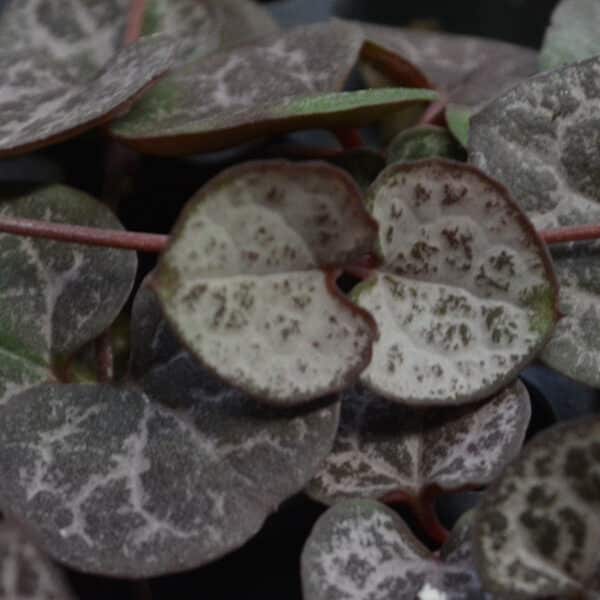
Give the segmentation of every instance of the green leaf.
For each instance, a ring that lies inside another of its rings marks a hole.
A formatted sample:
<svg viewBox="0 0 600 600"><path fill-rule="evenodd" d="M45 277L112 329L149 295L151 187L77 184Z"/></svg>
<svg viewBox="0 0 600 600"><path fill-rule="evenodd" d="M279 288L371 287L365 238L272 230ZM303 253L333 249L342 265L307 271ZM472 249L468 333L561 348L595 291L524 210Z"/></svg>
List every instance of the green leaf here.
<svg viewBox="0 0 600 600"><path fill-rule="evenodd" d="M242 393L225 386L200 367L175 341L161 317L155 296L144 286L136 299L132 315L133 335L132 379L125 386L103 385L41 385L14 398L0 412L0 468L4 476L0 497L1 508L27 524L45 550L55 559L81 571L128 578L148 577L194 568L216 559L247 542L282 501L303 489L331 448L338 421L339 405L325 400L299 411L264 409Z"/></svg>
<svg viewBox="0 0 600 600"><path fill-rule="evenodd" d="M600 27L600 6L596 0L561 0L557 5L552 15L551 23L546 32L542 46L540 57L540 66L542 70L553 69L589 58L600 54L600 42L598 38L598 31Z"/></svg>
<svg viewBox="0 0 600 600"><path fill-rule="evenodd" d="M74 600L75 597L67 585L64 577L54 564L36 548L14 524L3 521L0 525L0 569L2 573L2 586L0 590L0 597L4 600Z"/></svg>
<svg viewBox="0 0 600 600"><path fill-rule="evenodd" d="M530 49L493 40L442 33L413 30L387 26L359 23L368 39L409 61L422 70L429 80L435 84L437 88L444 91L452 102L473 106L479 105L495 97L501 92L536 72L537 68L537 53ZM389 78L371 69L362 74L376 87L389 85Z"/></svg>
<svg viewBox="0 0 600 600"><path fill-rule="evenodd" d="M382 114L412 103L425 103L437 98L430 90L404 90L400 89L339 93L356 61L362 42L358 30L346 25L329 23L298 28L240 48L214 54L176 71L162 81L125 117L112 126L112 133L123 142L142 152L163 155L179 155L219 150L266 135L310 128L327 128L368 123Z"/></svg>
<svg viewBox="0 0 600 600"><path fill-rule="evenodd" d="M2 116L0 127L0 157L20 154L70 138L110 120L125 108L130 101L168 69L172 62L174 42L170 38L152 36L143 39L119 52L105 69L92 79L75 80L69 73L69 65L54 60L41 49L3 52L0 56L0 70L3 74L0 84L0 112Z"/></svg>
<svg viewBox="0 0 600 600"><path fill-rule="evenodd" d="M503 186L471 166L436 159L388 166L371 188L366 200L371 212L380 225L379 244L384 266L353 294L353 299L375 317L382 335L374 347L373 360L361 376L364 383L384 396L405 403L419 405L459 404L484 398L503 388L541 350L551 334L557 318L557 285L547 250L530 223Z"/></svg>
<svg viewBox="0 0 600 600"><path fill-rule="evenodd" d="M470 120L472 112L470 108L455 104L448 104L445 111L445 116L448 128L455 138L464 148L468 148L469 131L470 125Z"/></svg>
<svg viewBox="0 0 600 600"><path fill-rule="evenodd" d="M358 188L345 172L324 163L293 164L282 161L266 161L234 166L211 181L192 198L172 232L170 246L161 257L154 283L166 315L183 341L202 362L220 376L262 400L277 404L294 405L340 389L351 383L369 362L375 330L371 317L350 302L336 289L334 271L355 261L371 251L376 238L377 227L364 208Z"/></svg>
<svg viewBox="0 0 600 600"><path fill-rule="evenodd" d="M136 253L115 249L90 247L2 234L0 240L3 285L0 291L0 355L0 404L5 403L14 394L38 382L54 378L51 369L106 329L120 312L132 289L137 265ZM13 197L0 196L0 215L6 217L20 217L114 229L121 229L120 223L107 208L86 194L64 186L56 185L32 189L27 195Z"/></svg>
<svg viewBox="0 0 600 600"><path fill-rule="evenodd" d="M384 506L371 501L345 501L331 508L318 520L303 550L301 564L304 600L340 600L393 599L398 600L429 599L436 590L440 595L434 597L449 600L463 600L467 598L488 598L482 593L471 555L470 533L471 521L469 514L459 521L446 545L441 550L439 559L417 540L404 522L396 513Z"/></svg>
<svg viewBox="0 0 600 600"><path fill-rule="evenodd" d="M464 151L452 136L449 131L443 128L430 125L422 125L407 129L399 133L390 143L387 150L387 163L392 164L437 157L459 160L465 159Z"/></svg>
<svg viewBox="0 0 600 600"><path fill-rule="evenodd" d="M600 506L600 423L599 417L589 417L584 420L560 425L537 435L526 447L520 458L508 467L502 477L487 490L477 511L474 532L475 557L486 589L509 598L522 599L555 597L566 598L596 598L600 592L597 542L600 532L598 513Z"/></svg>
<svg viewBox="0 0 600 600"><path fill-rule="evenodd" d="M306 491L314 498L329 504L348 498L384 499L386 495L401 493L417 499L433 487L440 492L450 492L466 486L482 486L494 480L508 462L516 458L524 439L531 412L528 392L518 380L486 403L464 407L438 408L419 410L394 404L362 388L345 392L341 395L342 411L340 425L333 450Z"/></svg>

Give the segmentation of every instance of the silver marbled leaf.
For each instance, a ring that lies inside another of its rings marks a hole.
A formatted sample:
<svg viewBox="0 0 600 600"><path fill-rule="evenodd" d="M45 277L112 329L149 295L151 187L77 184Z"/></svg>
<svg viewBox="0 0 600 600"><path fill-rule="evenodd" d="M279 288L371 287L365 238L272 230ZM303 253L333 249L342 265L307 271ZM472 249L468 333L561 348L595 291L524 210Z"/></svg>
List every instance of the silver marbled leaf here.
<svg viewBox="0 0 600 600"><path fill-rule="evenodd" d="M516 600L553 597L590 599L600 597L600 565L597 548L600 535L600 419L596 416L554 427L537 435L525 448L520 458L508 467L500 479L487 490L477 510L474 528L474 552L484 585L490 592Z"/></svg>
<svg viewBox="0 0 600 600"><path fill-rule="evenodd" d="M355 500L342 502L329 509L317 522L303 549L301 564L304 600L426 600L433 597L448 600L482 600L488 596L482 592L472 559L470 535L471 515L467 514L457 524L448 541L441 549L439 559L417 540L402 519L390 509L373 501Z"/></svg>
<svg viewBox="0 0 600 600"><path fill-rule="evenodd" d="M142 152L165 155L180 155L224 149L266 135L310 128L335 127L347 123L354 125L364 123L401 106L426 103L437 97L431 90L397 89L361 91L350 93L339 93L356 61L363 42L359 29L340 23L319 23L264 38L252 44L213 54L177 70L163 80L125 117L114 124L110 130L118 139Z"/></svg>
<svg viewBox="0 0 600 600"><path fill-rule="evenodd" d="M553 69L589 58L600 55L600 43L598 39L598 30L600 26L600 4L595 0L561 0L557 5L552 15L551 22L545 34L540 54L540 65L542 69Z"/></svg>
<svg viewBox="0 0 600 600"><path fill-rule="evenodd" d="M102 72L91 80L77 81L69 74L67 63L56 62L42 50L38 49L4 52L0 56L0 70L3 74L0 84L0 111L2 115L0 126L0 157L24 153L77 135L111 119L131 101L168 69L172 62L175 43L171 38L160 36L148 36L118 53Z"/></svg>
<svg viewBox="0 0 600 600"><path fill-rule="evenodd" d="M392 164L437 157L463 161L466 157L464 150L450 132L445 128L429 125L421 125L405 129L395 136L388 146L387 151L387 163Z"/></svg>
<svg viewBox="0 0 600 600"><path fill-rule="evenodd" d="M306 490L314 498L329 504L348 498L380 499L399 492L417 499L431 488L441 492L458 490L465 486L481 486L493 481L507 464L517 456L523 443L531 412L529 397L525 387L519 380L485 403L463 407L437 408L418 410L392 403L362 388L341 393L342 410L340 425L333 449Z"/></svg>
<svg viewBox="0 0 600 600"><path fill-rule="evenodd" d="M53 369L60 369L61 362L109 327L121 310L131 291L137 267L137 258L134 252L108 248L97 248L3 234L0 238L0 253L2 264L2 285L0 295L0 403L5 403L11 396L35 383L54 378ZM120 229L121 225L110 210L86 194L64 186L54 185L34 189L23 195L5 196L0 189L0 216L28 218L114 229Z"/></svg>
<svg viewBox="0 0 600 600"><path fill-rule="evenodd" d="M440 89L445 91L450 101L471 106L479 105L495 97L504 90L535 73L537 69L537 53L530 49L494 40L435 32L427 32L380 25L362 23L362 28L366 37L414 64ZM369 69L363 72L369 82L377 86L387 84L380 74Z"/></svg>
<svg viewBox="0 0 600 600"><path fill-rule="evenodd" d="M0 600L74 600L75 596L68 587L60 570L14 525L5 521L0 524Z"/></svg>
<svg viewBox="0 0 600 600"><path fill-rule="evenodd" d="M512 381L520 370L539 353L551 334L557 319L557 286L551 262L545 246L522 211L504 187L475 168L459 163L435 159L389 166L374 183L366 197L370 211L380 224L379 243L383 266L353 292L353 299L375 317L382 335L374 345L373 360L361 376L363 382L386 397L405 403L420 405L460 404L488 397Z"/></svg>
<svg viewBox="0 0 600 600"><path fill-rule="evenodd" d="M12 399L0 416L0 466L4 484L0 493L0 507L18 521L24 521L50 556L76 569L106 575L135 578L159 575L194 568L213 560L242 545L259 530L267 516L284 500L302 489L331 448L337 426L339 404L324 401L298 411L263 408L242 393L227 387L197 365L196 361L177 344L161 319L156 299L145 286L135 301L132 318L134 350L132 374L136 379L122 388L109 385L41 385Z"/></svg>
<svg viewBox="0 0 600 600"><path fill-rule="evenodd" d="M357 186L345 172L325 163L291 163L283 161L252 162L230 168L208 183L191 199L174 228L168 249L163 253L153 282L168 318L183 341L199 359L214 372L263 401L287 406L304 402L346 387L369 362L376 329L370 315L347 300L334 285L335 272L372 251L378 227L365 209Z"/></svg>
<svg viewBox="0 0 600 600"><path fill-rule="evenodd" d="M506 184L538 229L600 223L600 180L598 176L600 165L600 141L597 115L600 108L600 58L596 58L542 74L520 85L491 103L471 119L470 160ZM595 246L578 245L570 249L566 246L553 248L553 257L561 288L561 311L564 315L541 358L549 365L567 375L595 386L600 386L600 347L598 343L600 328L600 305L595 276Z"/></svg>

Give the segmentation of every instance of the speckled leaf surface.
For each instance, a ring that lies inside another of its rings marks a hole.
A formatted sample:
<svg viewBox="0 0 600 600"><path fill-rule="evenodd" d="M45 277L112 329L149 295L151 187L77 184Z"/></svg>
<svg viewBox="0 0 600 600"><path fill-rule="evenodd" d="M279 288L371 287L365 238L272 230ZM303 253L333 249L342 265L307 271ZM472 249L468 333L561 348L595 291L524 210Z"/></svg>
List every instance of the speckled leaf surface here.
<svg viewBox="0 0 600 600"><path fill-rule="evenodd" d="M242 545L260 529L265 518L285 499L302 489L331 448L338 420L338 404L321 402L298 411L268 409L216 380L176 343L164 324L156 320L160 314L155 300L145 287L134 304L133 325L135 384L124 388L105 385L45 385L26 392L10 401L0 416L0 466L5 484L0 492L0 507L16 519L26 521L43 548L56 559L80 570L122 577L147 577L189 569L205 564Z"/></svg>
<svg viewBox="0 0 600 600"><path fill-rule="evenodd" d="M600 187L597 176L600 159L597 113L600 109L600 87L596 84L600 73L600 59L592 59L553 71L544 73L517 87L493 102L471 119L470 160L505 183L539 229L599 223L600 219ZM571 252L567 247L553 249L554 264L561 284L561 311L564 315L543 357L553 367L570 376L595 385L600 385L600 349L596 340L600 331L600 304L594 272L595 248L579 246Z"/></svg>
<svg viewBox="0 0 600 600"><path fill-rule="evenodd" d="M329 504L348 498L380 499L389 494L400 492L416 498L432 488L444 491L457 490L464 486L484 485L495 479L507 463L517 456L525 436L531 412L528 393L523 384L517 381L493 398L482 404L457 407L419 410L391 403L361 387L341 394L342 410L340 425L332 453L327 458L318 474L306 490L314 498Z"/></svg>
<svg viewBox="0 0 600 600"><path fill-rule="evenodd" d="M387 150L387 163L392 164L437 157L460 160L465 158L465 153L452 135L447 129L430 125L422 125L409 128L399 133L390 143Z"/></svg>
<svg viewBox="0 0 600 600"><path fill-rule="evenodd" d="M303 27L265 38L253 44L214 54L179 69L159 83L128 115L111 126L113 134L122 141L141 151L156 154L177 155L218 150L265 135L305 128L333 127L348 123L360 124L376 118L379 114L410 103L425 103L437 97L429 90L383 90L379 95L367 91L339 94L356 60L362 44L362 37L356 28L338 22Z"/></svg>
<svg viewBox="0 0 600 600"><path fill-rule="evenodd" d="M0 126L0 157L19 154L69 138L109 120L130 101L167 70L172 62L174 41L163 36L149 36L119 52L100 74L93 81L75 82L68 74L66 65L54 61L41 50L26 50L0 54L0 70L3 74L0 84L0 111L3 117Z"/></svg>
<svg viewBox="0 0 600 600"><path fill-rule="evenodd" d="M142 27L142 35L157 33L166 33L177 37L179 42L177 54L180 63L208 54L218 49L229 47L248 42L256 38L278 31L278 27L266 10L256 3L250 0L147 0Z"/></svg>
<svg viewBox="0 0 600 600"><path fill-rule="evenodd" d="M598 598L600 594L598 543L600 532L599 510L600 506L600 418L589 417L583 420L560 425L537 435L526 447L520 458L508 467L502 477L487 490L477 511L474 533L474 552L485 587L491 591L515 599L558 597L565 598Z"/></svg>
<svg viewBox="0 0 600 600"><path fill-rule="evenodd" d="M33 384L53 377L49 369L104 331L115 319L128 297L133 285L137 264L136 253L107 248L94 248L3 234L0 238L2 285L0 292L0 403L4 403L15 393ZM34 189L26 195L17 197L3 197L0 190L0 216L19 217L119 229L121 225L108 209L87 195L67 187L55 185Z"/></svg>
<svg viewBox="0 0 600 600"><path fill-rule="evenodd" d="M466 515L457 525L446 545L442 548L439 559L433 556L414 536L401 518L387 507L372 501L345 501L331 508L318 520L304 548L301 563L304 600L415 600L421 592L436 590L447 600L472 600L486 598L481 589L471 556L470 539L471 515Z"/></svg>
<svg viewBox="0 0 600 600"><path fill-rule="evenodd" d="M71 81L89 81L93 79L122 45L125 35L129 0L8 0L3 3L0 12L0 39L4 56L35 54L44 57L48 65L62 65L61 75L67 76ZM22 74L32 66L22 62L17 72Z"/></svg>
<svg viewBox="0 0 600 600"><path fill-rule="evenodd" d="M501 389L541 350L552 332L556 320L557 286L547 250L530 223L503 186L471 166L435 159L390 166L382 173L369 192L367 202L374 217L380 224L379 245L384 265L377 273L353 292L354 300L371 313L379 325L381 335L374 347L373 360L361 376L364 383L384 396L406 403L420 405L458 404L484 398Z"/></svg>
<svg viewBox="0 0 600 600"><path fill-rule="evenodd" d="M596 56L600 54L600 42L598 38L598 31L600 27L600 4L594 0L561 0L555 8L551 21L544 38L540 55L540 65L542 69L553 69Z"/></svg>
<svg viewBox="0 0 600 600"><path fill-rule="evenodd" d="M549 366L579 382L598 388L600 383L600 246L596 243L578 243L552 246L552 255L554 266L560 285L560 309L562 316L553 335L541 355L542 360Z"/></svg>
<svg viewBox="0 0 600 600"><path fill-rule="evenodd" d="M345 172L324 163L293 164L282 161L264 161L232 167L211 181L192 198L173 230L170 246L161 257L154 282L166 314L180 337L201 361L220 376L265 401L290 406L345 387L368 364L376 331L371 316L352 304L334 288L332 271L351 263L373 250L378 228L365 209L357 186Z"/></svg>
<svg viewBox="0 0 600 600"><path fill-rule="evenodd" d="M600 187L597 174L600 163L598 112L600 108L600 57L541 74L515 87L489 104L472 117L470 137L470 161L505 183L539 229L596 222L600 221Z"/></svg>
<svg viewBox="0 0 600 600"><path fill-rule="evenodd" d="M493 40L434 32L419 31L379 25L361 24L364 33L367 38L395 53L419 67L438 88L445 91L451 101L471 106L479 105L495 97L505 89L509 88L537 71L537 53L530 49ZM372 82L377 86L381 85L382 81L380 75ZM369 72L364 73L370 79Z"/></svg>
<svg viewBox="0 0 600 600"><path fill-rule="evenodd" d="M71 592L58 568L31 543L19 529L5 521L0 526L0 600L74 600L75 596Z"/></svg>

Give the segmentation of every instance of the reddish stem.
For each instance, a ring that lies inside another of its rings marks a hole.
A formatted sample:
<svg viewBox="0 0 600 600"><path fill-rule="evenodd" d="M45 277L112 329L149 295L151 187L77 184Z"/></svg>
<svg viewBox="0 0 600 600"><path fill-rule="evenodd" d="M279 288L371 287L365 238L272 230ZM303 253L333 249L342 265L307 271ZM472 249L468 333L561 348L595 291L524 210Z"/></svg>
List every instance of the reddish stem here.
<svg viewBox="0 0 600 600"><path fill-rule="evenodd" d="M100 382L108 382L112 381L114 374L114 363L111 331L107 330L95 340L96 367L97 377Z"/></svg>
<svg viewBox="0 0 600 600"><path fill-rule="evenodd" d="M424 491L420 496L413 496L404 492L395 492L388 494L382 498L382 502L389 504L401 504L409 507L422 529L433 542L441 546L449 539L449 533L439 520L435 506L436 490Z"/></svg>
<svg viewBox="0 0 600 600"><path fill-rule="evenodd" d="M364 141L358 129L337 129L332 131L337 138L342 147L346 150L351 150L364 147L365 145Z"/></svg>
<svg viewBox="0 0 600 600"><path fill-rule="evenodd" d="M546 244L554 244L581 241L587 241L600 239L600 225L589 225L591 226L568 227L546 230L542 230L538 232L540 236Z"/></svg>
<svg viewBox="0 0 600 600"><path fill-rule="evenodd" d="M157 253L162 252L168 244L169 236L164 235L104 229L28 219L1 217L0 222L0 232L36 238L42 238L72 243L135 250L142 252Z"/></svg>
<svg viewBox="0 0 600 600"><path fill-rule="evenodd" d="M445 112L448 102L447 98L443 92L439 92L440 97L437 101L430 104L423 114L419 122L420 125L432 125L445 126Z"/></svg>
<svg viewBox="0 0 600 600"><path fill-rule="evenodd" d="M126 46L131 44L138 40L141 34L145 9L145 0L131 0L131 2L128 17L127 27L124 40L124 45Z"/></svg>

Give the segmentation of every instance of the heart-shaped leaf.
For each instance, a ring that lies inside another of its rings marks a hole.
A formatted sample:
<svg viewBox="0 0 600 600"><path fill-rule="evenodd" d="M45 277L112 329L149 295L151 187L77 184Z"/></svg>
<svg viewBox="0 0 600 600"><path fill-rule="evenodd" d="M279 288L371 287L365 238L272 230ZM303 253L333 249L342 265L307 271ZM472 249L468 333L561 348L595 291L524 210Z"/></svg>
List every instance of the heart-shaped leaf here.
<svg viewBox="0 0 600 600"><path fill-rule="evenodd" d="M523 83L490 104L471 119L470 160L505 183L539 229L600 222L600 184L597 179L600 154L596 113L600 110L600 88L594 84L600 74L600 59L596 58L542 74ZM600 302L595 274L596 247L581 245L573 249L553 247L553 258L561 286L561 312L565 315L558 324L555 334L542 357L549 365L569 376L596 386L600 385L600 354L597 347L597 333L600 329Z"/></svg>
<svg viewBox="0 0 600 600"><path fill-rule="evenodd" d="M13 398L0 413L0 469L3 474L0 507L18 521L25 521L48 554L79 570L121 577L146 577L197 567L239 547L260 529L265 518L285 499L302 489L332 447L340 406L324 402L296 411L260 408L254 401L215 380L173 341L173 337L158 319L160 311L153 295L144 287L136 300L132 314L134 350L132 375L138 375L133 385L121 388L110 385L41 385Z"/></svg>
<svg viewBox="0 0 600 600"><path fill-rule="evenodd" d="M569 598L596 598L600 595L599 564L597 545L600 534L600 418L589 417L583 420L557 426L537 435L526 447L520 458L508 467L502 477L487 490L477 511L474 533L475 556L485 587L493 592L515 600L552 597Z"/></svg>
<svg viewBox="0 0 600 600"><path fill-rule="evenodd" d="M2 574L2 581L0 585L0 599L5 600L72 600L74 597L60 572L14 525L4 522L0 526L0 567Z"/></svg>
<svg viewBox="0 0 600 600"><path fill-rule="evenodd" d="M2 234L0 238L0 254L2 262L2 287L0 291L0 355L0 404L5 403L13 394L38 382L62 376L61 367L65 359L102 332L113 322L130 294L137 266L136 253L116 249L81 246ZM7 217L21 217L115 229L122 227L107 208L87 195L67 187L57 185L34 189L25 195L16 197L0 196L0 215Z"/></svg>
<svg viewBox="0 0 600 600"><path fill-rule="evenodd" d="M352 263L372 251L378 229L363 206L359 190L345 172L324 163L293 164L282 161L264 161L232 167L208 183L189 203L172 232L170 245L160 260L154 283L168 318L191 351L214 372L259 398L277 404L292 405L341 389L350 383L369 362L375 330L371 316L349 302L335 287L335 270Z"/></svg>
<svg viewBox="0 0 600 600"><path fill-rule="evenodd" d="M437 157L461 160L466 159L464 151L447 129L430 125L420 125L401 131L390 143L387 152L387 163L392 164Z"/></svg>
<svg viewBox="0 0 600 600"><path fill-rule="evenodd" d="M0 83L0 112L2 116L0 127L0 156L8 156L27 152L77 135L111 119L145 88L167 70L172 63L174 41L162 36L150 36L122 50L96 78L91 80L77 81L68 74L68 65L53 60L41 50L24 50L16 52L3 52L0 56L0 71L4 74Z"/></svg>
<svg viewBox="0 0 600 600"><path fill-rule="evenodd" d="M363 382L386 397L410 404L425 405L458 404L485 398L505 386L541 349L552 332L556 319L557 286L547 250L530 223L503 186L471 166L440 160L429 160L390 166L380 175L368 194L367 204L380 226L379 244L384 264L378 272L354 291L354 299L374 316L382 335L374 347L373 360L362 376Z"/></svg>
<svg viewBox="0 0 600 600"><path fill-rule="evenodd" d="M372 41L416 65L440 89L445 91L451 101L471 106L478 105L495 97L502 91L536 72L537 68L537 54L529 49L493 40L434 32L419 31L394 27L362 23L361 26L367 39ZM389 77L381 78L382 68L372 81L375 87L388 85L386 81ZM373 70L363 72L369 82L372 77Z"/></svg>
<svg viewBox="0 0 600 600"><path fill-rule="evenodd" d="M419 410L391 403L362 388L341 394L342 410L340 425L333 450L307 489L311 496L326 503L331 503L347 498L380 499L392 494L402 494L417 499L433 488L438 492L458 490L464 487L484 485L496 478L506 463L516 457L524 439L531 412L528 393L523 384L517 381L490 400L482 404L457 407Z"/></svg>
<svg viewBox="0 0 600 600"><path fill-rule="evenodd" d="M470 531L471 523L469 514L459 521L448 542L441 550L439 559L416 539L404 522L397 514L383 505L370 501L345 501L329 509L317 522L303 550L301 563L304 600L410 600L436 597L451 600L481 599L487 597L482 593L471 555ZM441 595L433 596L434 591L438 591Z"/></svg>
<svg viewBox="0 0 600 600"><path fill-rule="evenodd" d="M181 68L162 81L124 118L112 126L112 133L123 142L143 152L167 155L178 155L218 150L265 135L305 128L334 127L346 123L361 124L406 104L428 102L437 96L429 90L400 90L364 91L342 94L331 93L341 89L357 59L362 42L360 31L347 25L330 23L298 28L231 51L217 53Z"/></svg>
<svg viewBox="0 0 600 600"><path fill-rule="evenodd" d="M598 30L600 26L600 6L596 0L561 0L555 8L550 25L546 32L540 55L540 65L543 70L552 69L586 59L600 54L600 43L598 39Z"/></svg>

